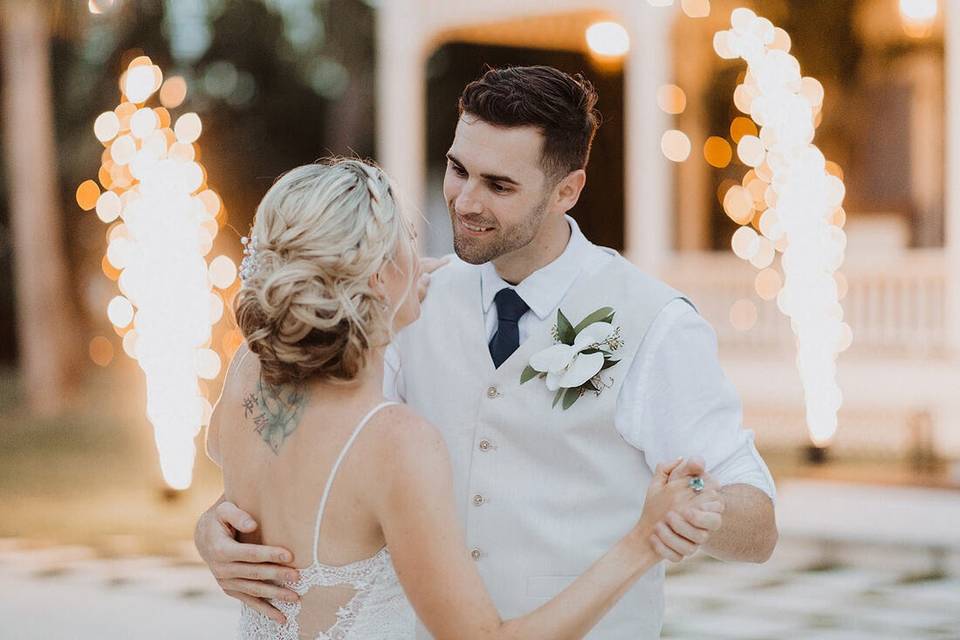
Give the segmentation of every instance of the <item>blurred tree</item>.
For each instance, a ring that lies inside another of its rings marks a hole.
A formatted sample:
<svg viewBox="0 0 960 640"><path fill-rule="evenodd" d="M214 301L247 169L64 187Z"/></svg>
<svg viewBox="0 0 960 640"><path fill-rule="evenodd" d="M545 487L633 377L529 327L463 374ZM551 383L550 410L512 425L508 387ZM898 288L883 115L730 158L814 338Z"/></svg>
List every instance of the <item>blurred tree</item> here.
<svg viewBox="0 0 960 640"><path fill-rule="evenodd" d="M17 321L20 361L28 407L35 413L50 415L61 410L76 372L79 356L76 321L64 250L61 214L58 198L51 91L50 58L49 5L38 0L4 3L0 9L3 46L2 60L4 80L3 119L7 188L9 194L17 304Z"/></svg>

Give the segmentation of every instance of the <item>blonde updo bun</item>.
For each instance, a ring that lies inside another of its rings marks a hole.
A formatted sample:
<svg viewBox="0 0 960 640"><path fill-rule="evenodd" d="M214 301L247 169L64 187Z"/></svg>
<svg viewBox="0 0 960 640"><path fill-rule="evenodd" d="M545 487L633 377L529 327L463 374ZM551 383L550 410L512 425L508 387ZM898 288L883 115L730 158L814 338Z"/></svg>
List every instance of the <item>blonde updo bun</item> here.
<svg viewBox="0 0 960 640"><path fill-rule="evenodd" d="M411 242L411 228L400 210L387 176L378 168L356 159L334 159L295 168L279 178L266 194L258 207L250 236L256 240L255 266L235 298L236 319L249 347L259 358L263 379L272 384L299 382L309 378L345 382L353 380L363 368L369 350L390 341L394 313L370 283L371 276L396 255L402 244Z"/></svg>

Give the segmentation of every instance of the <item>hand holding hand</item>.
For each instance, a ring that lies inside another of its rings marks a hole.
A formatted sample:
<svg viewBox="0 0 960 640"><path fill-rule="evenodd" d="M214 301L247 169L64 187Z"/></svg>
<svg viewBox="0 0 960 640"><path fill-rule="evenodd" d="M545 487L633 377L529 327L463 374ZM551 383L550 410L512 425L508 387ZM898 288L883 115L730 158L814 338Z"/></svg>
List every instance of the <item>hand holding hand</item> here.
<svg viewBox="0 0 960 640"><path fill-rule="evenodd" d="M676 562L695 553L697 549L708 542L712 533L721 527L724 504L719 484L706 472L704 460L699 457L692 457L680 464L671 465L668 484L676 483L689 488L691 479L698 476L703 482L703 490L688 504L679 504L665 515L664 519L656 525L650 542L661 557Z"/></svg>

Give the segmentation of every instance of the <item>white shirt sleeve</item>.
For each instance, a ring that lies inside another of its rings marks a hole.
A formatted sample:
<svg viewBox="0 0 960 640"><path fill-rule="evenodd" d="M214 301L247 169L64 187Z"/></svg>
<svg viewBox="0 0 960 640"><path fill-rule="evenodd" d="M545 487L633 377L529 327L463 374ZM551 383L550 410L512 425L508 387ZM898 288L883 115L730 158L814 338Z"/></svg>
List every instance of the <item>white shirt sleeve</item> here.
<svg viewBox="0 0 960 640"><path fill-rule="evenodd" d="M402 369L399 349L395 341L386 348L384 356L383 396L390 401L405 402L405 384Z"/></svg>
<svg viewBox="0 0 960 640"><path fill-rule="evenodd" d="M753 433L742 428L742 407L737 391L720 367L716 334L707 321L684 300L677 299L669 303L652 323L632 363L617 400L615 424L622 437L642 452L649 467L681 457L703 456L708 471L722 485L744 483L757 487L775 500L775 486L768 469L755 447Z"/></svg>

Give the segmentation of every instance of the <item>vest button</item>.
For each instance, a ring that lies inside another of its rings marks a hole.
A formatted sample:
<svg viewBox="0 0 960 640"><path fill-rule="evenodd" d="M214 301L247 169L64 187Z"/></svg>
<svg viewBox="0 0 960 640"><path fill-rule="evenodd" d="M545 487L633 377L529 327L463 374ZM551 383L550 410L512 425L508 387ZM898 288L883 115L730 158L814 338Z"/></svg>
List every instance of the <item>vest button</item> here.
<svg viewBox="0 0 960 640"><path fill-rule="evenodd" d="M480 450L485 452L491 450L492 446L491 442L485 439L479 442L478 446Z"/></svg>
<svg viewBox="0 0 960 640"><path fill-rule="evenodd" d="M473 497L472 501L475 506L480 506L485 503L485 499L482 495L478 494Z"/></svg>
<svg viewBox="0 0 960 640"><path fill-rule="evenodd" d="M491 399L492 399L496 398L499 394L498 390L496 386L490 386L487 390L487 397Z"/></svg>
<svg viewBox="0 0 960 640"><path fill-rule="evenodd" d="M471 557L474 561L478 561L481 557L482 556L482 552L478 548L474 548L470 553Z"/></svg>

